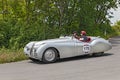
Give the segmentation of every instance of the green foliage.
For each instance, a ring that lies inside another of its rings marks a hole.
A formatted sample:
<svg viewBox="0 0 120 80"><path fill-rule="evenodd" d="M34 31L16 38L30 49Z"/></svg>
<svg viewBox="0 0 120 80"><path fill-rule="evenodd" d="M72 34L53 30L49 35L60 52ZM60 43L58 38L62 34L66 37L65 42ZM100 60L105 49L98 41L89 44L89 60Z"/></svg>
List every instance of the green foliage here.
<svg viewBox="0 0 120 80"><path fill-rule="evenodd" d="M117 21L115 25L111 27L114 29L112 30L115 30L117 35L120 35L120 21Z"/></svg>
<svg viewBox="0 0 120 80"><path fill-rule="evenodd" d="M109 19L105 16L111 17L110 12L107 11L111 9L112 8L116 8L116 6L117 0L92 0L0 0L0 45L1 49L3 47L11 49L19 49L24 47L25 45L26 44L31 41L38 41L46 39L55 38L60 36L61 35L70 34L74 31L78 31L79 32L82 30L86 30L89 36L97 36L108 37L109 34L110 36L114 32L109 23Z"/></svg>

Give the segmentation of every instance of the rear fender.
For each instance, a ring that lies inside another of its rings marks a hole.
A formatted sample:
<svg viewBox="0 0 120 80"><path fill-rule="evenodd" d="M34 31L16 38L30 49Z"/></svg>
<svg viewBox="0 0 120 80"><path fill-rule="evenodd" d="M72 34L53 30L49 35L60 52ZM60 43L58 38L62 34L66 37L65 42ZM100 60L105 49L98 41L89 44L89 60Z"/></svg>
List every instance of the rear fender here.
<svg viewBox="0 0 120 80"><path fill-rule="evenodd" d="M91 42L92 49L94 53L103 52L104 52L112 48L111 44L106 40L104 39L97 39Z"/></svg>

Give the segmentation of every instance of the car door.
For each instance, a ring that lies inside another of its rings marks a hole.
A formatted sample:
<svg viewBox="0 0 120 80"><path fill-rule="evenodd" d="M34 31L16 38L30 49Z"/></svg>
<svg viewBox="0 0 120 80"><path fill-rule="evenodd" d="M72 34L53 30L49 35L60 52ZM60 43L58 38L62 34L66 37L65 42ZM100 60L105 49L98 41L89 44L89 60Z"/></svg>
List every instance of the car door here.
<svg viewBox="0 0 120 80"><path fill-rule="evenodd" d="M76 51L75 49L76 53L75 51L76 55L82 55L89 54L90 50L90 48L89 43L80 41L76 39L75 46Z"/></svg>

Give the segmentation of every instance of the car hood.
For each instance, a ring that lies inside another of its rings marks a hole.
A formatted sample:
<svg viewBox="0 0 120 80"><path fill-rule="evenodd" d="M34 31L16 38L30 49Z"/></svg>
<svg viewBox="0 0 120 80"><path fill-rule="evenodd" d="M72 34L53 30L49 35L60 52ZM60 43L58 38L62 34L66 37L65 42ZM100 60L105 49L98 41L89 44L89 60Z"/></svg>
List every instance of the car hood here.
<svg viewBox="0 0 120 80"><path fill-rule="evenodd" d="M48 43L58 43L71 41L71 39L69 38L60 38L56 39L51 39L39 41L35 41L29 42L26 46L32 47L33 43L35 47L36 46L37 46Z"/></svg>
<svg viewBox="0 0 120 80"><path fill-rule="evenodd" d="M35 41L36 44L39 44L43 43L41 44L46 43L55 43L64 42L72 40L67 38L61 38L63 39L59 38L57 39L52 39L39 41Z"/></svg>

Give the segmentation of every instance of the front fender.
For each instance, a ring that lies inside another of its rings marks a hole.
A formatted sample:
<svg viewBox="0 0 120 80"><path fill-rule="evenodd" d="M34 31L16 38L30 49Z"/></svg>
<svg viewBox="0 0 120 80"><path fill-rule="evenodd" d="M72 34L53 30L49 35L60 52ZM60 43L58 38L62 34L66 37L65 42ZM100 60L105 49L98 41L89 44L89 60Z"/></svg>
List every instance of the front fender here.
<svg viewBox="0 0 120 80"><path fill-rule="evenodd" d="M42 60L42 57L45 50L53 46L49 45L50 44L44 44L42 45L37 49L36 54L37 52L37 58L38 56L39 60Z"/></svg>

